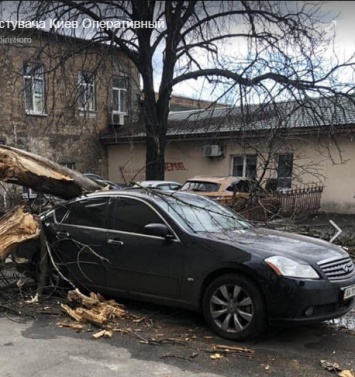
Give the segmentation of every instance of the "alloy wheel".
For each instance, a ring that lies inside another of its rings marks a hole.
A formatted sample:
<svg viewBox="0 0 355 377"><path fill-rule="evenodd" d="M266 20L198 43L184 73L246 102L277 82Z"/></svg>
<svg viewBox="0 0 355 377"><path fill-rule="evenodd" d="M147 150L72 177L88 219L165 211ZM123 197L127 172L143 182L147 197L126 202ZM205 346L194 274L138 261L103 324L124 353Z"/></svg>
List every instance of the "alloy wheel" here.
<svg viewBox="0 0 355 377"><path fill-rule="evenodd" d="M217 288L212 295L210 301L210 314L215 324L222 330L229 333L237 333L242 331L248 327L252 320L254 315L254 307L251 299L247 292L238 285L234 284L224 284Z"/></svg>

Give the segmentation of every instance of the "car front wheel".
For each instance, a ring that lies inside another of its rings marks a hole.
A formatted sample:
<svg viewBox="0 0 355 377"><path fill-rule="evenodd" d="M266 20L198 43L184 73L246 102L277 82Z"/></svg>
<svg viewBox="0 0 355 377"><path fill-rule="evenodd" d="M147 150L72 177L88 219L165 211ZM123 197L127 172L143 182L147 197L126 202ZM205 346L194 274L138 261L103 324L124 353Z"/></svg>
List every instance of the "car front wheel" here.
<svg viewBox="0 0 355 377"><path fill-rule="evenodd" d="M224 338L234 340L246 340L257 336L264 330L266 323L266 313L264 299L259 289L253 281L247 277L231 274L220 276L209 284L205 292L203 300L203 311L206 322L218 335Z"/></svg>

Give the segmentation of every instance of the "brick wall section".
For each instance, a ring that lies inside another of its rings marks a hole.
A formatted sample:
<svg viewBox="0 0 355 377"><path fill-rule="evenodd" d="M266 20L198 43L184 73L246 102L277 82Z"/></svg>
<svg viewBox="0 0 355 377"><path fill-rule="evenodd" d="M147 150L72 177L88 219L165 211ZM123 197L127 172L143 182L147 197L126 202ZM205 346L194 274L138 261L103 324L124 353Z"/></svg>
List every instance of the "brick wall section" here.
<svg viewBox="0 0 355 377"><path fill-rule="evenodd" d="M138 120L139 75L137 71L118 49L110 49L105 46L92 44L91 42L55 36L37 32L26 35L33 40L30 44L16 45L0 44L0 141L5 140L7 145L24 149L62 163L74 162L77 170L83 172L90 171L107 177L107 152L99 141L99 135L109 127L109 114L112 102L112 75L129 75L129 99L128 103L129 115L125 117L125 125ZM37 61L43 63L45 69L46 115L29 115L25 112L23 66L24 61ZM96 111L91 113L81 113L78 108L78 74L81 70L95 72Z"/></svg>

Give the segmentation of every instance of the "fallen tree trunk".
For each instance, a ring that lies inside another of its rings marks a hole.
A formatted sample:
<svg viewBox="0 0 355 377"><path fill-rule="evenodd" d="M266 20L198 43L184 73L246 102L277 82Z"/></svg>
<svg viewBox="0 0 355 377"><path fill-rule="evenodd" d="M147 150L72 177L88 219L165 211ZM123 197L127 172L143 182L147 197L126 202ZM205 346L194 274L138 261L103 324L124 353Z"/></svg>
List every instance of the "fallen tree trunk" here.
<svg viewBox="0 0 355 377"><path fill-rule="evenodd" d="M105 187L94 181L75 171L62 166L54 162L40 156L18 149L6 146L0 146L0 180L10 183L13 183L24 186L45 194L49 194L60 197L64 199L69 199L77 197L87 193L101 190Z"/></svg>
<svg viewBox="0 0 355 377"><path fill-rule="evenodd" d="M6 146L0 146L0 180L9 183L13 183L27 187L41 193L53 195L65 199L71 199L82 195L88 193L104 189L105 185L94 181L76 171L69 169L40 156L18 149ZM15 249L19 244L31 239L36 238L41 234L39 245L40 249L40 268L39 283L37 291L37 295L41 295L47 279L49 271L49 260L46 247L46 240L38 220L31 215L23 212L23 208L19 207L9 212L0 219L0 261L6 259Z"/></svg>
<svg viewBox="0 0 355 377"><path fill-rule="evenodd" d="M40 227L38 221L34 218L32 214L26 213L23 212L23 207L16 207L15 209L9 212L0 219L0 260L5 260L13 251L19 244L30 239L37 238L40 234Z"/></svg>

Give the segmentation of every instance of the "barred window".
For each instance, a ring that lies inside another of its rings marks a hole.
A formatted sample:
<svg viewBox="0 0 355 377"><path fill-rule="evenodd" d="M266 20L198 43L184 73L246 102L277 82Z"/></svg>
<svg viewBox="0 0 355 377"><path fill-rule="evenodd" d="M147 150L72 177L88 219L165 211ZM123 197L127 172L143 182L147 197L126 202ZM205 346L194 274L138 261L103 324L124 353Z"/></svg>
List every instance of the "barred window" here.
<svg viewBox="0 0 355 377"><path fill-rule="evenodd" d="M78 105L80 110L85 111L95 111L95 94L94 77L93 73L82 71L78 72Z"/></svg>

